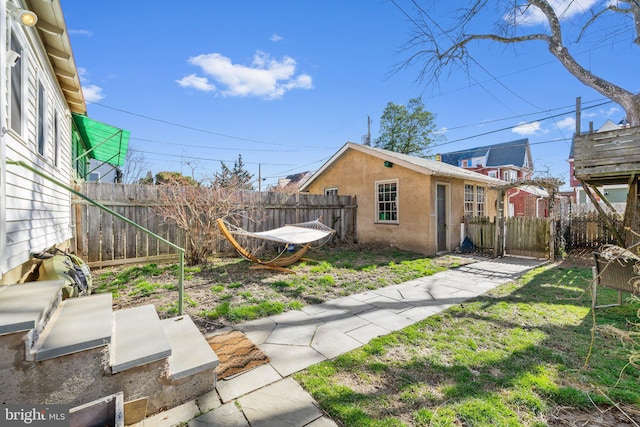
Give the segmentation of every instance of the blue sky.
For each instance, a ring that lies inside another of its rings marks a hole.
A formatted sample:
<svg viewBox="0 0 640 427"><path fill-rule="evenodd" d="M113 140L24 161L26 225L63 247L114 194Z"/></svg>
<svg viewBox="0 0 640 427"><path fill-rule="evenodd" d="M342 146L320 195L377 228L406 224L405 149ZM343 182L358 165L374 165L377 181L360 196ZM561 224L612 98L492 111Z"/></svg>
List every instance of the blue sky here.
<svg viewBox="0 0 640 427"><path fill-rule="evenodd" d="M202 179L219 171L221 160L231 167L239 154L257 182L259 170L263 179L262 189L288 174L317 169L347 141L359 143L367 131L367 120L370 116L372 140L379 135L380 118L388 102L405 105L410 98L421 97L427 109L436 115L436 124L447 139L431 149L433 154L529 137L536 170L545 171L568 182L568 155L575 124L574 106L578 95L584 107L607 103L583 112L582 129L592 120L596 129L608 119L618 122L625 116L621 108L580 83L558 64L542 43L530 43L515 50L490 42L473 45L472 56L481 66L473 66L468 74L456 68L443 75L437 86L417 82L418 66L392 72L409 54L401 47L408 41L412 27L401 10L388 0L179 1L99 1L61 0L76 62L81 74L89 117L131 131L131 146L142 153L151 172L176 171ZM631 91L637 92L637 49L615 21L605 21L601 27L594 27L586 48L572 47L580 60L595 72ZM557 1L574 6L563 15L570 23L584 15L575 5L601 4L600 0ZM443 27L451 21L451 5L448 10L434 11ZM397 2L411 14L409 1L401 0ZM486 19L484 32L492 30L492 22Z"/></svg>

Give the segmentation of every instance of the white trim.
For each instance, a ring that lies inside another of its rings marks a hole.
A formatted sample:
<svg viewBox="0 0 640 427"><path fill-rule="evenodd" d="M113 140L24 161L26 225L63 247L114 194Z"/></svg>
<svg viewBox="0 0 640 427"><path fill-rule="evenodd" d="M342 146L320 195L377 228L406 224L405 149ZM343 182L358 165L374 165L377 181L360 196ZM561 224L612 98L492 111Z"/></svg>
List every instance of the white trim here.
<svg viewBox="0 0 640 427"><path fill-rule="evenodd" d="M338 195L338 187L329 187L324 189L324 194L327 195Z"/></svg>
<svg viewBox="0 0 640 427"><path fill-rule="evenodd" d="M28 65L29 61L29 54L28 43L25 37L20 30L18 25L12 22L9 34L8 46L11 48L12 35L20 46L20 56L19 65L21 73L20 92L20 99L21 103L20 108L20 132L14 130L11 125L13 112L11 99L13 90L12 89L13 86L12 71L15 67L9 67L9 64L3 64L10 69L7 81L8 83L8 103L7 107L8 112L7 129L15 135L20 140L26 144L28 143L28 131L27 127L28 123L27 117L28 113L28 107L27 109L28 99L29 69Z"/></svg>
<svg viewBox="0 0 640 427"><path fill-rule="evenodd" d="M375 208L374 217L374 224L400 224L399 205L400 195L398 179L388 179L386 180L380 180L374 182L374 210ZM395 203L395 208L389 212L395 212L396 216L396 220L382 220L379 218L380 214L378 197L379 191L379 186L386 184L395 184L395 200L391 203Z"/></svg>
<svg viewBox="0 0 640 427"><path fill-rule="evenodd" d="M36 112L35 116L36 120L36 142L35 140L36 151L43 159L48 160L49 156L47 155L47 151L49 139L48 135L49 131L48 121L48 92L43 77L39 75L36 83ZM41 146L40 142L40 138L42 138L42 153L40 150ZM42 101L42 112L40 109L40 104Z"/></svg>
<svg viewBox="0 0 640 427"><path fill-rule="evenodd" d="M390 161L395 164L428 176L436 175L443 177L457 178L487 184L505 184L501 180L445 163L403 154L363 145L348 142L337 152L300 187L300 191L306 191L311 184L328 169L349 150L357 151L378 158L383 161Z"/></svg>

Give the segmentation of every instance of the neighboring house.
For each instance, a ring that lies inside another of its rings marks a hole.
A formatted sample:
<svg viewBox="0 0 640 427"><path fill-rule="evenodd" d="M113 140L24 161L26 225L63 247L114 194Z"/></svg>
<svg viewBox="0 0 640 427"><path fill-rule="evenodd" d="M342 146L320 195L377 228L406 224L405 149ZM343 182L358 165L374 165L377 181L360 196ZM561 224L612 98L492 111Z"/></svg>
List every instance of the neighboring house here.
<svg viewBox="0 0 640 427"><path fill-rule="evenodd" d="M572 140L569 156L570 186L574 192L574 199L577 204L590 204L591 202L585 192L580 182L575 178L574 173L575 169L574 162L574 146ZM618 204L622 203L626 203L628 191L628 184L611 184L598 187L598 189L601 193L609 202ZM608 119L596 132L606 132L624 128L629 126L623 121L617 124Z"/></svg>
<svg viewBox="0 0 640 427"><path fill-rule="evenodd" d="M96 128L86 116L86 107L59 0L44 1L31 0L21 3L14 1L0 1L0 45L7 48L0 49L0 125L0 254L0 283L16 283L30 266L31 254L41 252L51 247L67 245L72 236L71 196L69 192L14 162L21 162L67 185L84 178L88 169L87 165L90 158L107 161L107 157L124 159L123 153L113 157L110 141L100 145L101 140L92 131L82 135L78 130L78 123L85 123L88 128ZM32 26L23 26L18 15L22 9L29 9L37 14L37 23Z"/></svg>
<svg viewBox="0 0 640 427"><path fill-rule="evenodd" d="M108 163L99 162L94 159L90 159L88 166L88 175L86 179L87 181L107 183L122 183L122 171L117 167Z"/></svg>
<svg viewBox="0 0 640 427"><path fill-rule="evenodd" d="M534 168L528 138L453 152L439 154L440 161L509 182L526 181L532 178ZM548 192L539 186L524 185L507 190L507 216L548 217Z"/></svg>
<svg viewBox="0 0 640 427"><path fill-rule="evenodd" d="M520 180L526 180L530 179L533 173L533 165L528 138L514 141L452 152L447 153L443 153L439 155L442 162L470 170L495 178L501 179L508 182L514 182Z"/></svg>
<svg viewBox="0 0 640 427"><path fill-rule="evenodd" d="M289 175L284 178L278 178L278 184L272 187L269 191L282 192L297 192L304 183L312 176L312 172L307 171L290 175Z"/></svg>
<svg viewBox="0 0 640 427"><path fill-rule="evenodd" d="M357 240L362 243L382 244L429 255L452 250L461 244L461 226L464 216L496 216L496 192L490 186L504 184L500 180L440 162L348 142L336 153L301 187L300 191L316 194L335 194L357 196Z"/></svg>

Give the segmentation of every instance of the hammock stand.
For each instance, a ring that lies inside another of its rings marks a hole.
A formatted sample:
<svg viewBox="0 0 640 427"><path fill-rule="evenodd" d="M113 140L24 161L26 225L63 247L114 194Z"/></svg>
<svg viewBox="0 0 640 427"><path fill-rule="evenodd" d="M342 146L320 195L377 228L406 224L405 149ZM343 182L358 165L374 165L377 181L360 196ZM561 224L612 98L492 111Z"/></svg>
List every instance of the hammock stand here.
<svg viewBox="0 0 640 427"><path fill-rule="evenodd" d="M336 232L323 224L318 220L305 223L288 225L268 231L252 233L241 229L231 231L222 219L218 218L216 221L220 230L223 235L240 255L246 259L255 263L250 269L267 269L290 273L295 272L287 267L303 259L303 257L311 247L311 243L326 237ZM269 261L262 260L256 257L236 241L233 234L285 243L285 249L275 258ZM286 250L288 244L304 244L301 248L291 256L281 257Z"/></svg>

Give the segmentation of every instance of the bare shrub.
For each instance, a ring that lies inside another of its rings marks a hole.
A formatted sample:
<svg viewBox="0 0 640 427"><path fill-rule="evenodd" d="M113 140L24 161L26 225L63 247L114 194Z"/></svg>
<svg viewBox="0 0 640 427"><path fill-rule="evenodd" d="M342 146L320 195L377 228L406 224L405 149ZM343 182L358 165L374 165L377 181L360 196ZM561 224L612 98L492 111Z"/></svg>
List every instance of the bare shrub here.
<svg viewBox="0 0 640 427"><path fill-rule="evenodd" d="M185 234L187 240L185 260L188 265L197 265L205 262L209 256L216 252L219 236L219 232L215 221L218 217L236 223L246 220L254 220L261 215L262 210L258 207L243 206L240 195L241 191L234 188L226 188L191 185L184 186L165 184L159 193L161 202L156 209L167 220L172 220Z"/></svg>

